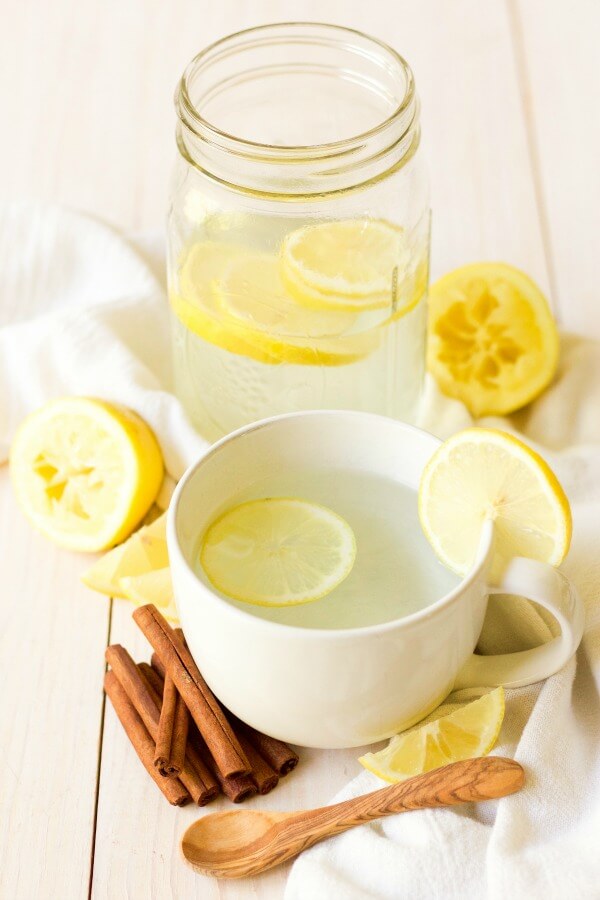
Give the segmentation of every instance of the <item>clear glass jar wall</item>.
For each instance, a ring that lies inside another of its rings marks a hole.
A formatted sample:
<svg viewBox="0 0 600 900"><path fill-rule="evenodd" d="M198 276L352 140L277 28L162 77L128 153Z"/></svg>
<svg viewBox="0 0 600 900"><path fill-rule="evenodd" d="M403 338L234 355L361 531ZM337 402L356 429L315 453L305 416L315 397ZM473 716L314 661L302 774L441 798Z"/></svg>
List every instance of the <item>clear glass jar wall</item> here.
<svg viewBox="0 0 600 900"><path fill-rule="evenodd" d="M419 150L419 113L412 73L402 58L387 46L358 32L330 25L282 24L256 28L225 38L196 56L184 74L177 92L178 150L168 221L169 255L169 293L172 315L175 386L192 422L211 441L250 421L278 413L315 408L346 408L377 412L412 422L416 416L424 374L429 240L428 182Z"/></svg>

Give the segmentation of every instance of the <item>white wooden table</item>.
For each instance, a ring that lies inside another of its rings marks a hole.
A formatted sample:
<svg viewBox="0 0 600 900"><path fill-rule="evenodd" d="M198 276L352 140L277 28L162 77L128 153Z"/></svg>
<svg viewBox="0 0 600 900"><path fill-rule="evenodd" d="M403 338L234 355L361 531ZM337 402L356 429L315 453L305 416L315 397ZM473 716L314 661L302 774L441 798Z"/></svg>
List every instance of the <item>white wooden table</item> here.
<svg viewBox="0 0 600 900"><path fill-rule="evenodd" d="M200 47L229 32L263 22L288 19L327 20L369 31L395 45L412 63L423 105L424 132L433 186L433 276L466 261L501 258L524 268L548 291L563 328L600 335L600 311L595 268L600 217L600 84L597 67L600 3L596 0L364 0L171 0L85 0L81 2L33 0L4 5L0 35L0 103L4 126L0 145L1 197L46 199L90 211L126 230L139 231L161 226L169 166L174 152L172 94L180 70ZM15 507L5 468L0 470L0 530L2 627L0 631L0 897L12 900L95 898L274 898L283 896L286 868L251 881L218 884L196 875L179 860L178 839L198 811L169 808L145 775L102 698L105 644L120 641L141 658L148 650L131 623L129 607L119 600L112 604L84 589L78 578L89 561L54 548L31 530ZM355 752L303 752L300 769L259 804L291 809L323 803L358 770Z"/></svg>

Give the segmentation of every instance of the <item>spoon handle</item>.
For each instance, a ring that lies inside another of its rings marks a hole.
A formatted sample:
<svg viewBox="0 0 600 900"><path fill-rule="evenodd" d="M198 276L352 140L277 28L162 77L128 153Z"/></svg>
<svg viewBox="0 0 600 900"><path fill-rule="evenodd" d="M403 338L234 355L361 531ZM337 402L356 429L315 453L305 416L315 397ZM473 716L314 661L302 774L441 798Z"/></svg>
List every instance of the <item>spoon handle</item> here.
<svg viewBox="0 0 600 900"><path fill-rule="evenodd" d="M441 807L498 798L518 791L524 783L524 773L521 765L512 759L491 756L460 761L362 796L327 807L298 814L295 818L298 825L302 818L311 835L310 844L315 843L328 835L339 833L357 825L386 816L410 810Z"/></svg>

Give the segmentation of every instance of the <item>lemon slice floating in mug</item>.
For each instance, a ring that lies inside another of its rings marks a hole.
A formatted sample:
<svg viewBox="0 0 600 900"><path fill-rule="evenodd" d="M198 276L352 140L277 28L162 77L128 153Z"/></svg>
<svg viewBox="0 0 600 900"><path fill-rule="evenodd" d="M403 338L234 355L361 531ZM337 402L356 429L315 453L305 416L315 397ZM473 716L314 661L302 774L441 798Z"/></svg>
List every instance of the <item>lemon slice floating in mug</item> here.
<svg viewBox="0 0 600 900"><path fill-rule="evenodd" d="M488 754L496 743L504 716L505 708L504 689L499 687L449 714L392 738L389 744L377 753L367 753L358 760L361 764L383 780L394 783L458 761Z"/></svg>
<svg viewBox="0 0 600 900"><path fill-rule="evenodd" d="M356 544L353 531L345 520L328 508L298 498L267 498L245 502L227 511L209 526L202 542L199 559L207 577L220 592L233 599L264 606L287 606L315 601L329 593L347 577L353 566L356 554Z"/></svg>
<svg viewBox="0 0 600 900"><path fill-rule="evenodd" d="M34 526L55 542L73 550L93 552L107 548L125 539L142 519L155 499L163 480L163 463L160 448L151 430L141 418L131 411L97 399L70 397L51 402L25 419L13 441L10 457L10 470L19 504Z"/></svg>
<svg viewBox="0 0 600 900"><path fill-rule="evenodd" d="M456 434L442 444L425 467L419 487L419 515L423 529L436 554L443 563L459 574L467 573L473 562L478 548L482 525L487 518L494 520L495 552L502 560L520 555L558 566L569 549L572 526L569 502L557 478L543 459L532 449L512 435L498 430L479 428L471 428Z"/></svg>

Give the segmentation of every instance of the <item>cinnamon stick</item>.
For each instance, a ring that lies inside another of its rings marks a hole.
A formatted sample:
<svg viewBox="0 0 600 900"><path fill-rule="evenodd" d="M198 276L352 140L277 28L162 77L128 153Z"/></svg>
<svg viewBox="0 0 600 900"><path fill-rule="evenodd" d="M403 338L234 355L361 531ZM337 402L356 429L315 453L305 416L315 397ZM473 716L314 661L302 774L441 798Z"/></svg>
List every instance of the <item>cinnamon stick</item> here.
<svg viewBox="0 0 600 900"><path fill-rule="evenodd" d="M299 760L298 755L285 743L260 732L240 720L233 713L227 712L228 715L237 734L246 738L258 752L282 778L295 768Z"/></svg>
<svg viewBox="0 0 600 900"><path fill-rule="evenodd" d="M159 698L161 703L164 689L164 679L155 669L145 662L139 662L138 668Z"/></svg>
<svg viewBox="0 0 600 900"><path fill-rule="evenodd" d="M190 790L193 799L201 806L205 805L217 796L220 792L219 784L212 772L205 764L196 747L188 740L186 747L185 765L181 777L185 776L189 767L196 774L203 786L201 790ZM162 703L163 688L164 684L159 675L146 663L142 662L137 665L142 677L146 680L159 711ZM195 799L197 794L200 799Z"/></svg>
<svg viewBox="0 0 600 900"><path fill-rule="evenodd" d="M247 757L252 767L252 771L251 776L257 787L259 794L266 795L277 786L279 779L279 775L254 747L247 738L238 732L238 738Z"/></svg>
<svg viewBox="0 0 600 900"><path fill-rule="evenodd" d="M177 779L163 779L154 767L154 743L148 731L126 693L113 672L106 672L104 680L104 688L125 731L140 760L169 803L176 806L184 806L190 799L190 795L182 783Z"/></svg>
<svg viewBox="0 0 600 900"><path fill-rule="evenodd" d="M269 770L282 778L295 768L298 762L298 755L285 743L265 735L243 722L228 710L223 710L229 720L253 769L253 773L260 770L261 775L259 779L263 785L262 778L266 779L266 790L261 790L261 783L258 786L260 793L266 793L274 788L268 786L270 781L268 773L255 758L250 758L248 750L249 746L260 755L261 759L269 766ZM165 670L164 665L158 653L154 652L151 659L152 669L164 677Z"/></svg>
<svg viewBox="0 0 600 900"><path fill-rule="evenodd" d="M154 692L162 704L162 697L165 684L164 680L158 672L146 663L138 663L138 668Z"/></svg>
<svg viewBox="0 0 600 900"><path fill-rule="evenodd" d="M212 773L217 780L224 795L232 802L237 804L257 794L258 788L254 778L248 774L227 777L223 777L203 738L194 724L189 731L190 740L197 751L204 764Z"/></svg>
<svg viewBox="0 0 600 900"><path fill-rule="evenodd" d="M164 680L166 673L164 665L158 653L154 652L151 657L151 666L160 677Z"/></svg>
<svg viewBox="0 0 600 900"><path fill-rule="evenodd" d="M168 674L172 677L208 747L221 775L225 778L250 772L250 765L234 732L201 674L186 646L173 634L173 630L155 606L150 604L136 609L133 614L134 619L160 657Z"/></svg>
<svg viewBox="0 0 600 900"><path fill-rule="evenodd" d="M155 764L161 775L169 777L178 776L184 766L189 720L188 710L172 679L168 675L165 680L163 698L156 741Z"/></svg>
<svg viewBox="0 0 600 900"><path fill-rule="evenodd" d="M112 669L112 673L117 679L134 708L141 719L153 742L152 753L153 768L158 777L163 778L154 767L155 744L160 718L161 698L154 693L125 648L119 645L113 645L106 649L105 656ZM179 778L196 804L203 806L215 797L216 784L210 773L203 767L207 777L206 781L196 767L193 760L186 760Z"/></svg>

